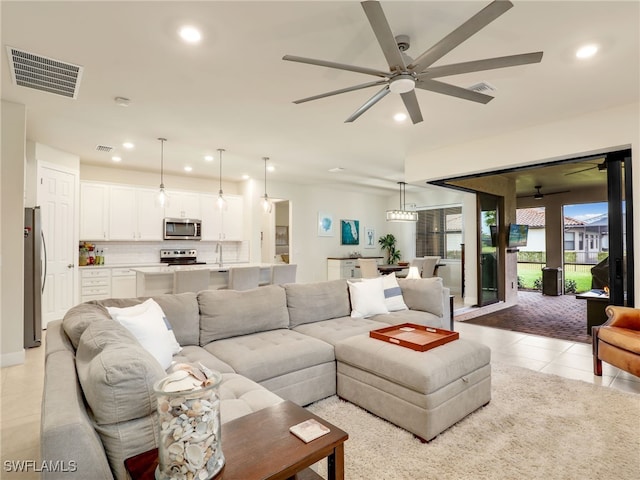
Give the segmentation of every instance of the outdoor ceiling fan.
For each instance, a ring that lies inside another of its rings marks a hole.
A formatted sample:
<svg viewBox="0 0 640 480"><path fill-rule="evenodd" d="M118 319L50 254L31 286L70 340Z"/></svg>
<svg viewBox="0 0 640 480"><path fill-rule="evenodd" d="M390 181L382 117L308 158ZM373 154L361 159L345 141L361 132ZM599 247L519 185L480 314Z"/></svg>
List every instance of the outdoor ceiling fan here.
<svg viewBox="0 0 640 480"><path fill-rule="evenodd" d="M580 173L587 171L592 170L597 168L599 172L605 171L607 168L606 161L596 164L591 164L592 166L575 171L571 172L565 173L565 176L567 176Z"/></svg>
<svg viewBox="0 0 640 480"><path fill-rule="evenodd" d="M434 78L540 62L544 52L538 52L498 57L432 67L433 64L459 45L514 6L510 1L498 0L492 2L452 32L423 53L415 61L405 53L409 46L409 37L405 35L394 36L379 2L370 0L361 2L363 8L389 66L389 72L375 69L289 55L284 55L283 60L303 63L366 74L381 78L373 81L293 101L297 104L375 86L383 87L345 120L346 123L353 122L390 92L400 94L413 124L420 123L423 119L414 88L426 90L484 104L488 103L493 97L476 91L441 82Z"/></svg>
<svg viewBox="0 0 640 480"><path fill-rule="evenodd" d="M545 196L565 193L569 193L570 191L568 190L553 192L543 194L541 191L542 187L542 186L539 185L534 187L536 189L536 193L532 195L517 196L519 197L517 198L533 198L537 200L543 199Z"/></svg>

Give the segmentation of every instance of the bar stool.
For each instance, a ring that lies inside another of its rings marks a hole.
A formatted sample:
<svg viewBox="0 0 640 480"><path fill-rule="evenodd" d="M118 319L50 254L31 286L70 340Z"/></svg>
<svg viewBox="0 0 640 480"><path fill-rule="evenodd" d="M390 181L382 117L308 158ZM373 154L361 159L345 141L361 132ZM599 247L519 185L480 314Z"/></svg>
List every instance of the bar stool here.
<svg viewBox="0 0 640 480"><path fill-rule="evenodd" d="M361 278L375 278L379 276L377 265L377 259L366 259L358 258L358 264L360 268Z"/></svg>
<svg viewBox="0 0 640 480"><path fill-rule="evenodd" d="M276 264L271 267L271 285L281 285L287 283L295 283L296 279L297 264Z"/></svg>
<svg viewBox="0 0 640 480"><path fill-rule="evenodd" d="M210 280L210 271L207 269L199 269L195 270L176 270L173 274L173 294L188 292L197 292L208 289Z"/></svg>
<svg viewBox="0 0 640 480"><path fill-rule="evenodd" d="M228 278L228 289L237 290L247 290L259 287L260 268L259 266L251 267L233 267L229 269Z"/></svg>

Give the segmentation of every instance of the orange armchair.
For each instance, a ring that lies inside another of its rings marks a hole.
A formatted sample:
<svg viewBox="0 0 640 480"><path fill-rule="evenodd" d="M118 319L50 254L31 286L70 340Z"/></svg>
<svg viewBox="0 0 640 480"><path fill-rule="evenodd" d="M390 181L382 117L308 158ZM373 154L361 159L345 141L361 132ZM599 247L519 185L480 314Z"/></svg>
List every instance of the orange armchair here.
<svg viewBox="0 0 640 480"><path fill-rule="evenodd" d="M605 310L608 320L600 326L593 326L592 331L594 367L594 375L602 376L602 360L636 376L640 376L640 309L610 305Z"/></svg>

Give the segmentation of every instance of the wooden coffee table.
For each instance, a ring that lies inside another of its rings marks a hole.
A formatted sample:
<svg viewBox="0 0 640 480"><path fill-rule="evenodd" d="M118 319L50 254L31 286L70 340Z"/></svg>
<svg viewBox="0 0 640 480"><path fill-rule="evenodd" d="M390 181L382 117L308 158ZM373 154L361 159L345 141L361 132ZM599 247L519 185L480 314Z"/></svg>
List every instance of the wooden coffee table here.
<svg viewBox="0 0 640 480"><path fill-rule="evenodd" d="M222 447L226 462L220 473L213 478L223 480L280 479L317 480L322 478L308 467L326 457L328 462L328 480L344 480L344 444L349 434L292 402L286 401L233 420L222 425ZM158 463L156 448L125 460L125 468L133 480L154 480L156 467ZM289 431L289 427L299 423L312 417L330 428L331 432L306 444Z"/></svg>

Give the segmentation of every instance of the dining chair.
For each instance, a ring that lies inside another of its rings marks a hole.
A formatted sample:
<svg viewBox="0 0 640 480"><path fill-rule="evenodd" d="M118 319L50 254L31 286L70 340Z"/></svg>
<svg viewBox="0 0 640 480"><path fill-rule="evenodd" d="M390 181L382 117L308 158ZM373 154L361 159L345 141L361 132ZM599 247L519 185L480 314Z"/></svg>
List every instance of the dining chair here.
<svg viewBox="0 0 640 480"><path fill-rule="evenodd" d="M440 256L425 256L424 261L422 267L422 272L421 274L422 278L430 278L435 276L436 268L441 258Z"/></svg>
<svg viewBox="0 0 640 480"><path fill-rule="evenodd" d="M276 264L271 267L271 279L270 283L273 285L281 285L287 283L295 283L296 279L297 264Z"/></svg>
<svg viewBox="0 0 640 480"><path fill-rule="evenodd" d="M189 292L197 292L208 289L210 281L210 270L206 269L198 269L194 270L177 270L173 272L173 294Z"/></svg>
<svg viewBox="0 0 640 480"><path fill-rule="evenodd" d="M377 265L377 259L366 259L358 258L358 264L360 268L361 278L374 278L379 276Z"/></svg>
<svg viewBox="0 0 640 480"><path fill-rule="evenodd" d="M233 267L229 269L228 278L228 289L237 290L247 290L259 287L260 267L258 266L253 266L249 267Z"/></svg>

